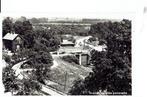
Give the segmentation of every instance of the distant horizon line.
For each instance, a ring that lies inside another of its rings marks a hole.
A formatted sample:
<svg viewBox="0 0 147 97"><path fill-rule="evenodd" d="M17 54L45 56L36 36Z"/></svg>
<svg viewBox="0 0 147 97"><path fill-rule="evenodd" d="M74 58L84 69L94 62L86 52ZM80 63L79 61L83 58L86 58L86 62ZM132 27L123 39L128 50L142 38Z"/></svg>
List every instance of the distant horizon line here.
<svg viewBox="0 0 147 97"><path fill-rule="evenodd" d="M123 19L109 19L109 18L77 18L77 17L76 18L71 18L71 17L34 17L34 16L33 17L26 17L26 16L18 16L19 17L5 16L5 17L3 17L4 20L5 18L9 17L15 20L17 20L17 19L26 18L26 19L33 19L33 18L36 18L36 19L42 19L45 18L45 19L48 19L48 22L51 22L51 21L73 21L74 22L76 21L76 22L80 22L83 21L85 19L85 22L87 20L88 21L89 20L89 21L94 21L95 20L95 21L108 21L109 20L109 21L120 21L123 20ZM124 19L125 19L125 18Z"/></svg>

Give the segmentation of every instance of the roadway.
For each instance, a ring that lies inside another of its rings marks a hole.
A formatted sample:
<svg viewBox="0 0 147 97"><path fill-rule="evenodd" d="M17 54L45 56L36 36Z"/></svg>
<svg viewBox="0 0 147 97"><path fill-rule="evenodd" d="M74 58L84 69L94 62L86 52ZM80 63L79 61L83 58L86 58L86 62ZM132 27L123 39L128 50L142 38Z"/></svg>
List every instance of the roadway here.
<svg viewBox="0 0 147 97"><path fill-rule="evenodd" d="M21 69L20 67L21 67L22 64L24 64L28 60L22 61L14 65L12 68L15 71L15 73L18 79L21 79L22 80L24 77L29 77L26 75L26 73L24 73L24 71L30 70L30 69ZM54 95L55 96L67 95L48 86L44 85L38 82L42 87L40 91L43 93L44 92L44 94ZM55 84L51 80L50 83L47 84ZM31 70L33 70L31 69ZM48 81L49 82L49 81Z"/></svg>

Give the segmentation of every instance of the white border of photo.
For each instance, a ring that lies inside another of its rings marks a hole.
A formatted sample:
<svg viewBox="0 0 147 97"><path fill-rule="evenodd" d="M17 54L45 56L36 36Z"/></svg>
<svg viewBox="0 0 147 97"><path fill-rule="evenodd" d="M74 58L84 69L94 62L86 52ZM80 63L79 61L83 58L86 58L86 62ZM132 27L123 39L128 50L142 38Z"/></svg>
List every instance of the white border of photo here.
<svg viewBox="0 0 147 97"><path fill-rule="evenodd" d="M59 18L88 18L109 19L123 19L123 18L132 20L132 96L135 97L146 97L146 94L147 78L145 74L147 74L146 56L147 44L146 46L147 37L146 39L147 33L147 11L144 11L145 2L144 2L140 0L137 1L133 0L2 0L2 7L0 17L0 31L2 32L2 20L5 17L10 16L8 17L19 18L20 16L24 16L28 18L34 17L38 17ZM4 94L3 84L1 79L1 84L0 95L3 96L11 96L11 94ZM0 50L2 53L2 41L3 40L1 38L0 42L1 47ZM2 33L1 33L0 32L0 37L3 38L2 37ZM0 58L2 59L2 55L1 53ZM2 68L0 69L1 71L0 72L2 72ZM2 61L1 61L1 65L2 65ZM98 97L102 97L104 96L100 96ZM2 75L1 78L2 80Z"/></svg>

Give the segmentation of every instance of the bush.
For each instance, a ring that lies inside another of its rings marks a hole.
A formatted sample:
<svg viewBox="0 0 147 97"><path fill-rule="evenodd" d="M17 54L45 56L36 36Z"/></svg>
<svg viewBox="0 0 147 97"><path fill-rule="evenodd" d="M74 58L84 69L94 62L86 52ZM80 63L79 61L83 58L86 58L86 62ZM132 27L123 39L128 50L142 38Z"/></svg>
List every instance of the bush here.
<svg viewBox="0 0 147 97"><path fill-rule="evenodd" d="M16 78L14 70L9 66L8 66L4 68L3 69L2 76L2 80L5 90L5 92L9 92L13 90L16 90L18 88L16 84Z"/></svg>
<svg viewBox="0 0 147 97"><path fill-rule="evenodd" d="M9 65L11 61L11 57L7 55L3 55L3 58Z"/></svg>

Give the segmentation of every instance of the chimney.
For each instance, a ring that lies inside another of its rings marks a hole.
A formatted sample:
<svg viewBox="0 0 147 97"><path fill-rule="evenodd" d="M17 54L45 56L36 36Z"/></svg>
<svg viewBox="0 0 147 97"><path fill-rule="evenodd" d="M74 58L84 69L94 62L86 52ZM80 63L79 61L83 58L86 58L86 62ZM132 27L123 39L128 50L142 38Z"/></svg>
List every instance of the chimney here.
<svg viewBox="0 0 147 97"><path fill-rule="evenodd" d="M11 34L15 34L15 31L11 31Z"/></svg>

